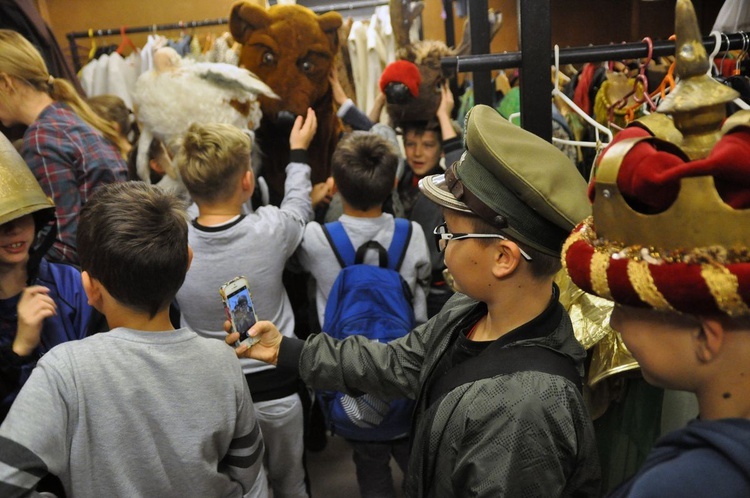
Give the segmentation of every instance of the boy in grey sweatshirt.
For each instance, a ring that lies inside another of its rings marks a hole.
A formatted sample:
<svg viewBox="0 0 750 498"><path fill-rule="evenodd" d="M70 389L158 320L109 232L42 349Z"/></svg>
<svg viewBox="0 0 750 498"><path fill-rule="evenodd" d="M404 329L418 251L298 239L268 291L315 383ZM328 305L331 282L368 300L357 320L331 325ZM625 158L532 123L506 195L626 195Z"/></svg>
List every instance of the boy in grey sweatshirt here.
<svg viewBox="0 0 750 498"><path fill-rule="evenodd" d="M202 338L187 328L174 330L169 319L169 307L186 274L192 254L187 244L187 221L178 198L142 183L131 182L102 186L82 210L77 236L83 283L89 302L106 316L112 331L55 347L41 359L0 427L0 496L34 496L36 482L49 472L59 477L68 496L243 496L262 475L263 443L247 386L232 350L218 341Z"/></svg>

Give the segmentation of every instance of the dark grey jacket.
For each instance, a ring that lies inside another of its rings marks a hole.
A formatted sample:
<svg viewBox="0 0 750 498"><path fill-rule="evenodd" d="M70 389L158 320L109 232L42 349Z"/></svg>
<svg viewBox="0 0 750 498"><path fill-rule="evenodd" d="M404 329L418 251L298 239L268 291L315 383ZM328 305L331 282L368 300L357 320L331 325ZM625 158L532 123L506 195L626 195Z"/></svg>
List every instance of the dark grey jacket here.
<svg viewBox="0 0 750 498"><path fill-rule="evenodd" d="M340 342L324 334L310 336L305 344L284 338L279 357L279 366L298 367L303 380L313 387L346 391L353 395L371 393L385 398L408 397L417 400L413 426L411 455L406 480L407 495L411 497L508 497L599 496L599 467L592 425L579 392L572 382L559 376L533 371L515 372L461 385L426 407L426 394L434 368L451 345L456 335L470 329L486 311L486 305L457 293L434 318L405 336L388 344L380 344L356 335ZM563 311L559 325L550 335L513 342L507 347L520 347L534 344L553 349L582 364L586 353L575 339L568 315Z"/></svg>

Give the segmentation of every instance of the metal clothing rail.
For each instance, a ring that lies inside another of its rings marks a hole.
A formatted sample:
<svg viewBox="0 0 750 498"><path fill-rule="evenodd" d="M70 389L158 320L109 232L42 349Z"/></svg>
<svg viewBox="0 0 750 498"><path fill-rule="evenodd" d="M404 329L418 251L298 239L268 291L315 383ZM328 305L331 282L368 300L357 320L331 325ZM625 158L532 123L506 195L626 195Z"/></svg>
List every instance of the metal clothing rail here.
<svg viewBox="0 0 750 498"><path fill-rule="evenodd" d="M521 68L521 116L523 128L551 142L551 109L547 100L533 97L525 99L524 95L539 96L551 91L551 84L549 78L549 67L554 64L554 56L551 50L543 48L540 43L530 43L526 49L515 52L445 57L440 60L443 71L472 72L476 74L485 74L494 69ZM627 43L567 48L559 49L559 64L594 62L613 60L644 58L648 56L648 44L644 42L631 42ZM722 34L719 51L749 49L747 34L740 33ZM675 41L653 41L653 57L675 55ZM701 40L708 53L715 49L717 41L712 35ZM479 95L475 92L475 102L492 105L491 96ZM521 23L521 28L524 32L525 23ZM521 5L533 3L524 1Z"/></svg>
<svg viewBox="0 0 750 498"><path fill-rule="evenodd" d="M224 25L228 24L228 18L221 18L217 19L208 19L200 21L192 21L164 24L156 24L145 26L131 27L119 28L99 29L88 31L71 32L66 35L69 42L72 58L76 73L81 67L81 63L77 48L76 39L83 38L120 35L124 30L124 33L141 33L184 29L208 26Z"/></svg>
<svg viewBox="0 0 750 498"><path fill-rule="evenodd" d="M332 4L312 6L308 7L311 10L316 13L322 13L332 11L340 11L353 10L363 8L375 7L389 4L389 1L385 0L364 0L360 1L356 1Z"/></svg>
<svg viewBox="0 0 750 498"><path fill-rule="evenodd" d="M560 64L595 62L601 62L611 60L646 58L648 54L648 44L644 42L628 42L630 43L601 45L569 48L560 48L559 55ZM523 53L519 51L499 54L488 54L445 57L441 59L442 70L453 70L459 72L513 68L520 67L523 61ZM718 52L743 49L743 33L734 33L722 35L722 41ZM675 47L675 41L653 41L653 57L674 55ZM703 45L709 53L716 47L716 39L712 36L702 38ZM554 65L554 55L549 51L550 62L546 65ZM744 43L746 49L748 43L747 34L745 34Z"/></svg>

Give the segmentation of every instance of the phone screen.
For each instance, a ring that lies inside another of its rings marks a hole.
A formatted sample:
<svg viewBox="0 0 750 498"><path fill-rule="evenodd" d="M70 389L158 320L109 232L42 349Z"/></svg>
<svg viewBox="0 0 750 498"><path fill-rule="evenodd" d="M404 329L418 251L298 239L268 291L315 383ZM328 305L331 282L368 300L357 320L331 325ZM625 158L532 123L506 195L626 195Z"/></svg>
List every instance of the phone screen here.
<svg viewBox="0 0 750 498"><path fill-rule="evenodd" d="M236 331L240 333L240 341L247 339L247 330L256 323L255 314L252 301L247 287L243 287L232 293L227 296L227 304L229 308L233 323Z"/></svg>

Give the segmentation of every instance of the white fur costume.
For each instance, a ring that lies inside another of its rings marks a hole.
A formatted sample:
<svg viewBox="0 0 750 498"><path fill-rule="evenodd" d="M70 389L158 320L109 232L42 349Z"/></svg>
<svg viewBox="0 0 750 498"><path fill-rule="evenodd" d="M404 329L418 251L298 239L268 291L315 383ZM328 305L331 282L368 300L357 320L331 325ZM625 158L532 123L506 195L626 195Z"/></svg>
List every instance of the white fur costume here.
<svg viewBox="0 0 750 498"><path fill-rule="evenodd" d="M140 75L136 84L134 93L135 111L142 131L138 142L137 173L142 180L149 183L149 165L148 150L152 139L156 137L169 146L194 123L221 123L232 124L245 131L253 138L255 129L260 125L262 114L257 98L258 93L277 99L279 97L250 71L224 63L202 63L183 60L172 48L161 48L154 55L154 69ZM158 185L173 191L181 185L176 168L168 168L167 173ZM247 112L240 112L230 102L234 103Z"/></svg>

